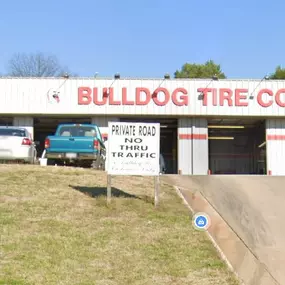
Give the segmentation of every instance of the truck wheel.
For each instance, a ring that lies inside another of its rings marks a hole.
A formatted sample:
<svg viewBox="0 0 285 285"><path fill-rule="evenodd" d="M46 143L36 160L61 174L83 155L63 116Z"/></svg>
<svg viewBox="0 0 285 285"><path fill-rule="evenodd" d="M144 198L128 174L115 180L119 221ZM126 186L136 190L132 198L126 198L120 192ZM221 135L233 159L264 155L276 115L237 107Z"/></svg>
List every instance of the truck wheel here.
<svg viewBox="0 0 285 285"><path fill-rule="evenodd" d="M105 160L102 156L101 161L101 170L104 171L105 171Z"/></svg>
<svg viewBox="0 0 285 285"><path fill-rule="evenodd" d="M99 168L99 165L98 160L96 160L92 162L91 167L92 168L96 170L100 169Z"/></svg>
<svg viewBox="0 0 285 285"><path fill-rule="evenodd" d="M33 165L38 164L38 161L36 157L33 157L32 161L31 159L31 164Z"/></svg>

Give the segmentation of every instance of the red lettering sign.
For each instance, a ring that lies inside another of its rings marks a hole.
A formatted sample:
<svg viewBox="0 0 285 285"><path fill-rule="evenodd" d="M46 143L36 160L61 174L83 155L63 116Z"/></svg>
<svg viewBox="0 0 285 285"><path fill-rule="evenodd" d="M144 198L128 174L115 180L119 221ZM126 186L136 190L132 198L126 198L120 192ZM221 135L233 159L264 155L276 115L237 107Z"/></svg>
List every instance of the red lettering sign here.
<svg viewBox="0 0 285 285"><path fill-rule="evenodd" d="M218 89L214 88L199 88L197 91L203 95L203 106L208 106L209 104L209 97L212 99L211 102L213 106L217 106L219 101L219 106L230 106L228 107L237 106L248 106L247 96L248 90L246 89L235 89L234 93L231 89L227 88L222 88Z"/></svg>
<svg viewBox="0 0 285 285"><path fill-rule="evenodd" d="M159 106L164 106L168 103L170 99L170 95L167 89L165 88L157 88L154 92L152 96L152 98L155 104ZM163 93L164 99L162 101L158 100L158 94L159 92Z"/></svg>
<svg viewBox="0 0 285 285"><path fill-rule="evenodd" d="M145 106L152 102L158 106L165 106L169 104L173 104L179 107L188 106L190 104L188 92L185 88L177 88L172 92L163 87L159 87L152 92L148 88L142 87L137 87L135 90L134 96L130 96L128 90L125 86L120 90L120 94L119 98L117 97L114 88L103 88L101 92L99 91L97 87L93 88L87 87L78 87L78 105L87 105L94 104L100 106L106 105L107 104L116 106L120 105L133 106ZM202 98L202 106L209 106L240 107L249 107L249 100L253 98L260 106L265 108L273 106L274 104L285 109L285 88L279 89L275 93L270 89L262 89L258 91L256 96L249 96L249 90L244 88L240 89L220 88L198 88L198 92L203 95Z"/></svg>
<svg viewBox="0 0 285 285"><path fill-rule="evenodd" d="M125 105L134 105L135 103L135 102L128 99L127 96L127 88L123 87L125 88L122 88L122 104Z"/></svg>
<svg viewBox="0 0 285 285"><path fill-rule="evenodd" d="M107 98L105 97L101 100L102 101L98 100L98 95L97 88L93 88L93 95L92 93L92 89L88 87L79 87L78 90L78 104L81 105L89 105L92 101L92 96L93 98L93 103L100 106L101 105L105 105L107 101ZM108 91L104 90L103 90L103 95L105 91L106 92Z"/></svg>
<svg viewBox="0 0 285 285"><path fill-rule="evenodd" d="M273 92L271 90L267 89L263 89L259 91L257 97L257 101L260 106L264 107L268 107L272 105L273 104L273 100L271 99L264 101L265 100L263 95L266 94L272 97L273 96Z"/></svg>
<svg viewBox="0 0 285 285"><path fill-rule="evenodd" d="M236 89L235 92L235 106L241 106L243 107L248 106L248 101L246 101L248 96L248 90L246 89Z"/></svg>
<svg viewBox="0 0 285 285"><path fill-rule="evenodd" d="M258 92L257 99L258 104L263 107L270 107L276 104L280 107L285 107L285 89L283 88L284 89L279 89L274 95L274 92L272 90L268 89L263 89Z"/></svg>
<svg viewBox="0 0 285 285"><path fill-rule="evenodd" d="M203 96L203 106L208 106L208 93L213 91L213 89L211 88L198 88L198 92L200 92Z"/></svg>
<svg viewBox="0 0 285 285"><path fill-rule="evenodd" d="M224 106L233 107L231 106L240 107L247 107L249 104L249 94L248 89L234 89L234 90L227 88L222 88L218 89L214 88L200 88L196 91L203 95L202 102L203 106L217 106L219 102L219 106ZM285 107L285 88L279 90L275 93L269 89L263 89L258 92L256 97L253 97L254 101L255 99L259 105L264 108L272 106L275 104L280 107Z"/></svg>
<svg viewBox="0 0 285 285"><path fill-rule="evenodd" d="M146 88L136 88L136 105L146 105L150 102L151 98L151 96L150 91ZM144 97L142 100L142 92Z"/></svg>
<svg viewBox="0 0 285 285"><path fill-rule="evenodd" d="M172 99L173 103L177 106L188 106L189 103L188 94L187 90L184 88L178 88L174 90L172 94Z"/></svg>
<svg viewBox="0 0 285 285"><path fill-rule="evenodd" d="M91 103L92 99L91 94L92 96L92 89L88 87L79 87L78 90L78 104L81 105L89 105Z"/></svg>
<svg viewBox="0 0 285 285"><path fill-rule="evenodd" d="M284 97L285 89L281 89L277 91L275 98L275 100L278 106L279 105L281 107L285 107L285 101L283 96L283 102L281 99L281 95L283 95Z"/></svg>
<svg viewBox="0 0 285 285"><path fill-rule="evenodd" d="M231 89L227 89L223 88L219 90L219 98L220 106L224 106L224 104L226 101L228 106L233 106L233 101L232 99L233 93Z"/></svg>
<svg viewBox="0 0 285 285"><path fill-rule="evenodd" d="M139 106L148 105L151 101L158 106L164 106L171 103L177 106L188 106L189 102L188 93L185 88L177 88L172 92L171 92L165 88L160 87L156 89L152 94L148 88L140 87L135 88L135 96L134 100L130 99L127 88L122 88L120 98L115 99L114 92L114 88L103 88L102 96L99 91L98 93L98 88L96 87L92 89L89 87L78 87L78 105L90 105L93 101L93 104L100 106L108 104L111 105L137 105Z"/></svg>

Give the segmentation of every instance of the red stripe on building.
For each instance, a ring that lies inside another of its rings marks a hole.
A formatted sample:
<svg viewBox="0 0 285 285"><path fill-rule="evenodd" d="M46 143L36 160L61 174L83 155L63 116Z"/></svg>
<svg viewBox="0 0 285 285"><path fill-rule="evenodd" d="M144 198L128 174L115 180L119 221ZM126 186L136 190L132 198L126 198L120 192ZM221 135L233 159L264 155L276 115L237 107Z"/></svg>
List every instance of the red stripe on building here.
<svg viewBox="0 0 285 285"><path fill-rule="evenodd" d="M267 135L267 140L285 140L285 135Z"/></svg>
<svg viewBox="0 0 285 285"><path fill-rule="evenodd" d="M206 140L207 138L207 134L179 134L179 139L184 140L189 140L193 139L200 140Z"/></svg>

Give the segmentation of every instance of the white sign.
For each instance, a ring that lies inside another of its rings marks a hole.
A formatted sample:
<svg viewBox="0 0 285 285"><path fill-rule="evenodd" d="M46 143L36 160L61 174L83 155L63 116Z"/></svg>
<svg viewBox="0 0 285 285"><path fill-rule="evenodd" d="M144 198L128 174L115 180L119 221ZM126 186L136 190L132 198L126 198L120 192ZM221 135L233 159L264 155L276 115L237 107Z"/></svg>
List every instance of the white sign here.
<svg viewBox="0 0 285 285"><path fill-rule="evenodd" d="M160 123L144 123L108 122L109 129L108 134L108 155L107 157L108 161L107 166L108 164L107 173L110 175L134 175L155 176L159 175L160 169L159 165L160 145Z"/></svg>

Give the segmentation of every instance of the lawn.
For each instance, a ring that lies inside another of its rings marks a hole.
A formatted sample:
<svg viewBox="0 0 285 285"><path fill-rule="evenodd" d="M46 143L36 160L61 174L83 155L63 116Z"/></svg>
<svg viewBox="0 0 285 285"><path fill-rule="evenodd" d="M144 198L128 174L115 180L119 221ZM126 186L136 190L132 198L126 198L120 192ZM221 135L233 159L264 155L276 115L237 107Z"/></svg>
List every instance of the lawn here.
<svg viewBox="0 0 285 285"><path fill-rule="evenodd" d="M153 179L146 177L114 177L112 181L113 193L111 204L106 206L106 176L103 172L85 169L34 166L0 165L0 285L69 285L158 284L232 285L239 284L220 258L205 233L193 229L189 212L171 186L161 184L160 204L157 210L153 204Z"/></svg>

